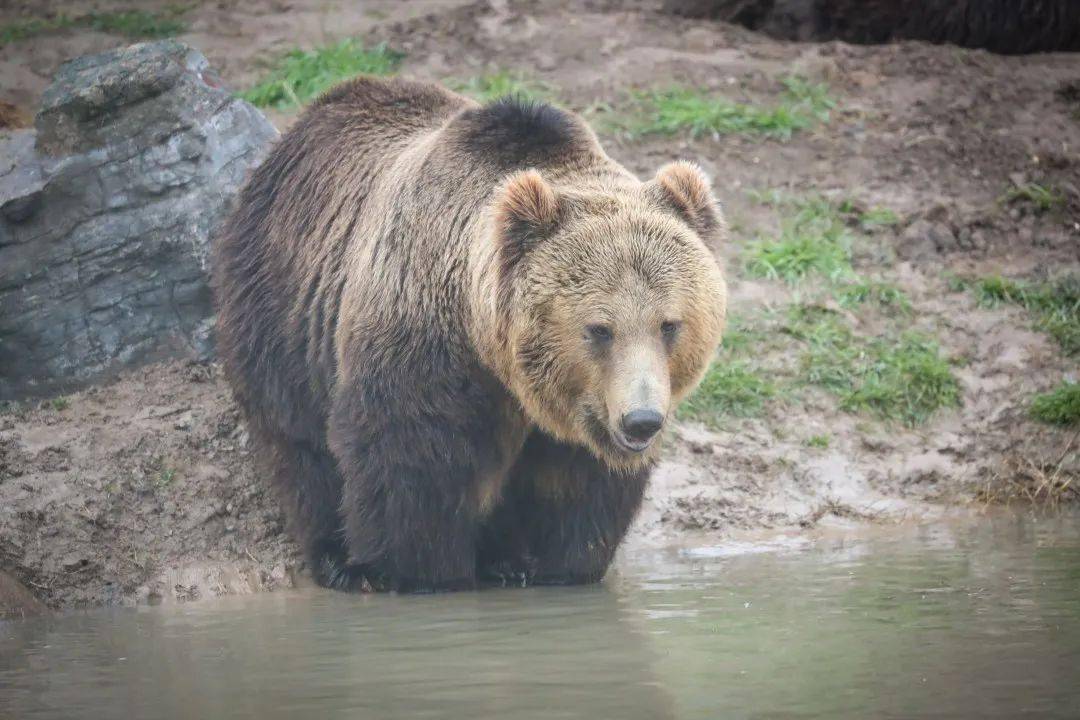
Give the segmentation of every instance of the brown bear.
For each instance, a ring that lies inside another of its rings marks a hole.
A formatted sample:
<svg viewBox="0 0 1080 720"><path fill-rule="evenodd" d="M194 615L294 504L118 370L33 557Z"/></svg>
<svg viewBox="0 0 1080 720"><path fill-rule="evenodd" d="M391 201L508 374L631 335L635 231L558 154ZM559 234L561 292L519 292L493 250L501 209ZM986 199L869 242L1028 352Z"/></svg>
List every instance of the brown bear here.
<svg viewBox="0 0 1080 720"><path fill-rule="evenodd" d="M419 591L471 588L482 582L583 583L601 579L637 510L657 452L656 436L678 402L694 387L713 357L724 323L727 289L709 247L726 232L707 181L693 164L673 162L644 184L606 155L582 119L552 106L505 99L482 106L430 83L363 78L340 85L311 104L252 175L216 244L213 268L219 310L217 339L228 377L248 420L251 439L283 501L291 529L306 548L318 583L335 588Z"/></svg>

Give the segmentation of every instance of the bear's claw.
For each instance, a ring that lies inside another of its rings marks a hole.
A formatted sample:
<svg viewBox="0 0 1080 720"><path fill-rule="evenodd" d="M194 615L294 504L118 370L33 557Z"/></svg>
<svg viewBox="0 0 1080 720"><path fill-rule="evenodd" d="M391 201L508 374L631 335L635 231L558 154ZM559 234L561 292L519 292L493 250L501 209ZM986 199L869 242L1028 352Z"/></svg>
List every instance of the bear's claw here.
<svg viewBox="0 0 1080 720"><path fill-rule="evenodd" d="M502 587L526 587L530 584L535 571L535 562L533 558L526 556L515 562L504 560L489 564L481 569L479 573L479 581Z"/></svg>

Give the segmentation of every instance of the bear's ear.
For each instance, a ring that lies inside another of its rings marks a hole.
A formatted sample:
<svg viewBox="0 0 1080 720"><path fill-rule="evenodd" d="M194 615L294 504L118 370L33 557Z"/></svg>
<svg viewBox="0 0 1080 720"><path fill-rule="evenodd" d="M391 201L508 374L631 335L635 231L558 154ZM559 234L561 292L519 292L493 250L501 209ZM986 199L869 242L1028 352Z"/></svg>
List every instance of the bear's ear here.
<svg viewBox="0 0 1080 720"><path fill-rule="evenodd" d="M674 211L692 228L702 236L708 236L722 226L722 217L716 200L712 193L709 180L695 163L678 161L661 166L654 179L647 184L648 192L665 206Z"/></svg>
<svg viewBox="0 0 1080 720"><path fill-rule="evenodd" d="M529 169L514 174L507 178L498 192L494 206L494 218L496 234L505 270L513 267L535 244L549 235L555 227L558 213L558 206L554 191L537 170Z"/></svg>

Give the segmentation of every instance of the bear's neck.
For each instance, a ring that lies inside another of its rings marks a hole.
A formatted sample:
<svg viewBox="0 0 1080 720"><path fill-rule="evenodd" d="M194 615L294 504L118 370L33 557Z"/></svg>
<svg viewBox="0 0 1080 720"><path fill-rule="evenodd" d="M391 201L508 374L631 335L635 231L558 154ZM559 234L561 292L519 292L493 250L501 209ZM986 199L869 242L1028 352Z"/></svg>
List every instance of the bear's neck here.
<svg viewBox="0 0 1080 720"><path fill-rule="evenodd" d="M505 306L509 299L500 284L500 268L491 207L489 203L484 209L480 221L473 225L469 246L466 296L468 309L467 328L470 338L480 360L507 388L511 388L512 355L509 342L509 329L510 308Z"/></svg>

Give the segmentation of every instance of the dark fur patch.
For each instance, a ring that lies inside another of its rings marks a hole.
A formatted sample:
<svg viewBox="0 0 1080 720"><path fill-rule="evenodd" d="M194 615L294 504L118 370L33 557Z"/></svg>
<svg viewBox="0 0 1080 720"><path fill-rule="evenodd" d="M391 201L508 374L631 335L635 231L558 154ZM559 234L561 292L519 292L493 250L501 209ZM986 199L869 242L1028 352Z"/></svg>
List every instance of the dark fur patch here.
<svg viewBox="0 0 1080 720"><path fill-rule="evenodd" d="M617 548L638 511L652 467L648 466L629 472L612 471L582 447L559 442L539 430L530 435L513 470L501 504L483 526L480 538L478 559L482 566L482 577L489 580L509 577L511 582L526 584L575 584L597 582L604 576Z"/></svg>
<svg viewBox="0 0 1080 720"><path fill-rule="evenodd" d="M503 170L531 167L541 167L563 162L575 154L588 154L591 149L590 137L581 122L565 111L546 103L530 101L519 97L504 97L482 107L464 112L455 122L460 124L459 142L462 148L483 162L493 163Z"/></svg>

